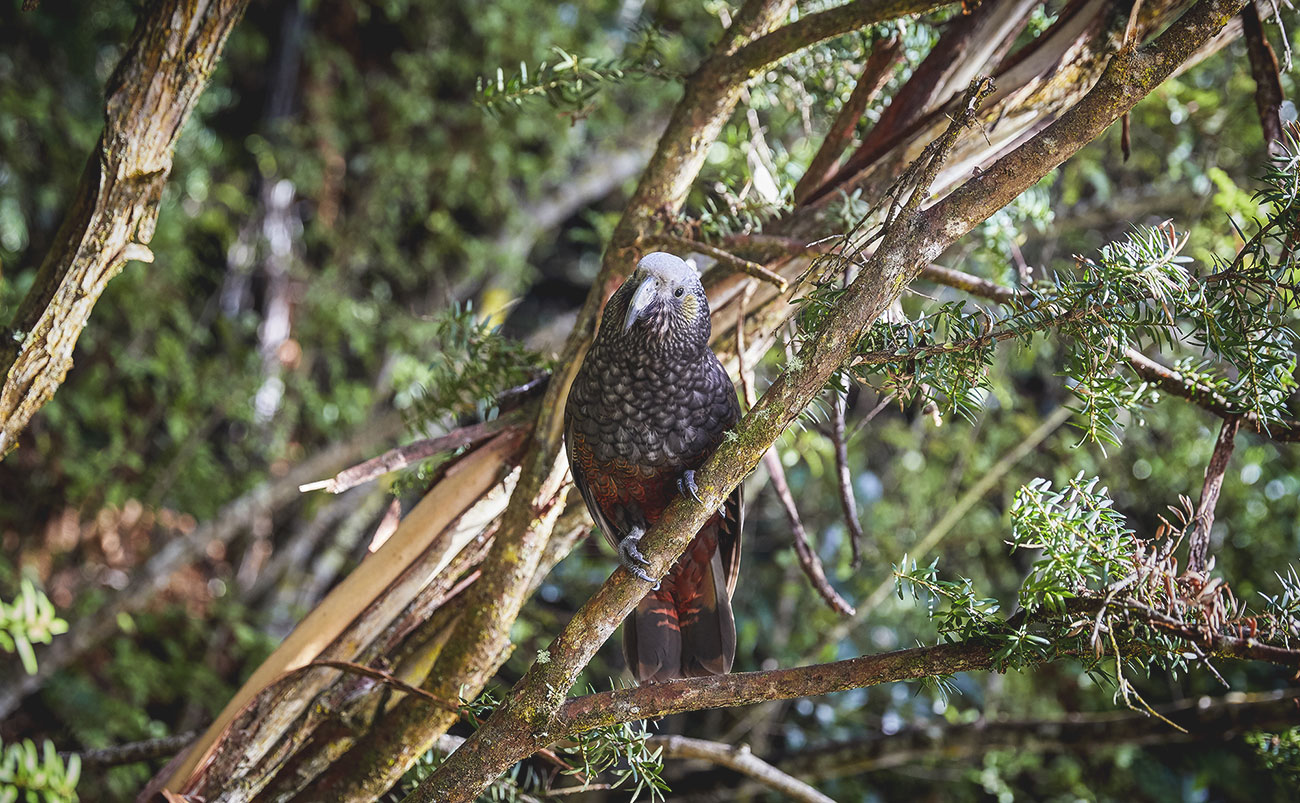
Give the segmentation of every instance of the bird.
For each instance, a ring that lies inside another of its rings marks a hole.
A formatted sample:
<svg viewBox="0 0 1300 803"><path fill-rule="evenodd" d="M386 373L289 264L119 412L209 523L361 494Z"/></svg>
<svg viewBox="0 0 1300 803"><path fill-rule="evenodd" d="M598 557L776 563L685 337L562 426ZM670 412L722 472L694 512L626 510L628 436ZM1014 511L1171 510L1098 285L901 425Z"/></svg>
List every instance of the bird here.
<svg viewBox="0 0 1300 803"><path fill-rule="evenodd" d="M740 418L740 409L733 383L710 347L711 317L706 294L695 269L675 255L655 251L642 257L632 275L608 299L597 335L575 377L566 400L565 442L573 479L595 522L617 551L621 565L638 578L653 583L639 541L678 494L699 500L695 472ZM738 486L698 531L678 561L644 597L623 624L623 652L637 683L725 674L731 671L736 648L736 631L731 602L740 570L743 490Z"/></svg>

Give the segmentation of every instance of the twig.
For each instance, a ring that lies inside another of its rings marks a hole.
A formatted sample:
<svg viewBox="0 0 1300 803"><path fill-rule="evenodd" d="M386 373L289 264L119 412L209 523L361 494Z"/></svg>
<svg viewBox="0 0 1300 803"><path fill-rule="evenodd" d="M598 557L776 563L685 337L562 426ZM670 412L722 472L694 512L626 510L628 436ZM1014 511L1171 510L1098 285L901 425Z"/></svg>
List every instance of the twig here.
<svg viewBox="0 0 1300 803"><path fill-rule="evenodd" d="M814 696L910 679L993 668L997 647L986 642L963 641L862 656L836 662L792 668L670 681L641 687L591 694L567 700L558 712L558 731L570 735L605 726L697 710L746 706L766 701ZM1259 660L1287 667L1300 667L1300 650L1285 649L1219 633L1206 633L1189 627L1171 617L1135 603L1114 603L1152 626L1221 655ZM1071 599L1066 610L1094 612L1101 599Z"/></svg>
<svg viewBox="0 0 1300 803"><path fill-rule="evenodd" d="M522 416L506 415L491 420L459 428L440 436L422 439L389 451L339 472L332 478L299 485L299 491L304 493L319 490L337 494L381 476L404 468L411 464L437 454L477 443L522 420Z"/></svg>
<svg viewBox="0 0 1300 803"><path fill-rule="evenodd" d="M776 286L783 294L788 288L788 281L779 274L757 263L744 259L712 245L673 235L664 234L647 239L647 245L658 245L706 255L714 259L719 263Z"/></svg>
<svg viewBox="0 0 1300 803"><path fill-rule="evenodd" d="M854 616L855 608L844 600L830 584L826 577L822 563L810 544L788 484L777 450L772 447L764 457L764 463L767 468L772 486L782 504L791 527L795 551L801 566L811 585L833 610L845 616Z"/></svg>
<svg viewBox="0 0 1300 803"><path fill-rule="evenodd" d="M1207 568L1207 559L1210 543L1210 531L1213 524L1216 507L1225 473L1234 448L1234 441L1240 425L1240 418L1230 417L1223 420L1211 457L1206 469L1205 480L1197 510L1195 527L1189 540L1189 555L1188 570L1196 572L1205 572Z"/></svg>
<svg viewBox="0 0 1300 803"><path fill-rule="evenodd" d="M864 535L859 518L848 459L845 417L847 405L847 391L836 389L832 406L832 425L831 438L834 450L840 502L850 537L852 556L851 565L855 570L861 566L861 545Z"/></svg>
<svg viewBox="0 0 1300 803"><path fill-rule="evenodd" d="M102 748L90 749L78 752L60 751L59 755L65 759L73 755L79 756L83 767L108 767L154 760L170 756L190 743L202 733L200 729L158 738Z"/></svg>
<svg viewBox="0 0 1300 803"><path fill-rule="evenodd" d="M736 746L676 735L653 736L645 741L650 748L659 748L665 757L703 760L729 768L750 777L767 787L781 794L783 799L805 803L835 803L835 801L808 784L784 772L753 754L747 745Z"/></svg>

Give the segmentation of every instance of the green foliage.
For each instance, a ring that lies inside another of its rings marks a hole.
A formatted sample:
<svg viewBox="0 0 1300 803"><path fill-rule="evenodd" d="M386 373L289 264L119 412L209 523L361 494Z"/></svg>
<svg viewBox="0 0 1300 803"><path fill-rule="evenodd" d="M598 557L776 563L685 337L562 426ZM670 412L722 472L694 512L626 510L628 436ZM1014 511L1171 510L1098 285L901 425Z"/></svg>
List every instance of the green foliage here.
<svg viewBox="0 0 1300 803"><path fill-rule="evenodd" d="M477 102L490 113L499 114L506 109L520 109L527 100L541 100L551 107L576 119L586 117L591 111L598 95L609 86L647 78L665 80L678 78L662 66L661 39L659 32L651 28L643 28L639 44L629 53L618 58L606 59L577 55L557 46L552 48L554 59L542 62L530 71L526 62L520 62L518 72L508 78L503 69L498 68L494 78L479 78L477 82Z"/></svg>
<svg viewBox="0 0 1300 803"><path fill-rule="evenodd" d="M78 799L76 788L80 774L80 758L74 754L65 763L56 751L52 742L46 740L40 750L30 738L21 742L5 745L0 742L0 803L75 803Z"/></svg>
<svg viewBox="0 0 1300 803"><path fill-rule="evenodd" d="M1098 488L1099 480L1095 477L1084 481L1081 473L1060 490L1054 490L1048 480L1039 477L1017 491L1010 514L1012 523L1010 544L1013 549L1036 549L1041 551L1019 591L1019 605L1030 613L1043 608L1052 613L1065 613L1065 600L1100 592L1119 580L1131 570L1137 545L1134 534L1121 514L1116 511L1105 487Z"/></svg>
<svg viewBox="0 0 1300 803"><path fill-rule="evenodd" d="M613 788L631 787L630 801L637 801L643 792L648 793L650 800L664 800L664 794L669 788L662 777L663 767L661 748L651 748L647 743L648 727L644 722L624 723L596 728L573 737L574 745L564 747L560 752L571 759L573 770L566 770L566 774L584 776L589 779L607 772Z"/></svg>
<svg viewBox="0 0 1300 803"><path fill-rule="evenodd" d="M27 578L23 578L18 597L11 603L0 602L0 650L10 653L17 652L27 673L36 674L37 665L33 644L49 644L53 637L67 631L68 623L56 615L53 602Z"/></svg>
<svg viewBox="0 0 1300 803"><path fill-rule="evenodd" d="M516 341L501 335L500 327L474 313L472 304L456 305L434 317L428 329L427 359L407 358L394 368L396 383L400 389L397 400L398 407L406 409L411 426L419 430L431 424L443 423L447 417L471 412L483 416L490 413L499 392L519 385L547 367L539 356L529 351Z"/></svg>
<svg viewBox="0 0 1300 803"><path fill-rule="evenodd" d="M1277 733L1259 732L1247 735L1246 740L1257 752L1259 759L1268 770L1282 775L1294 784L1300 784L1300 727Z"/></svg>

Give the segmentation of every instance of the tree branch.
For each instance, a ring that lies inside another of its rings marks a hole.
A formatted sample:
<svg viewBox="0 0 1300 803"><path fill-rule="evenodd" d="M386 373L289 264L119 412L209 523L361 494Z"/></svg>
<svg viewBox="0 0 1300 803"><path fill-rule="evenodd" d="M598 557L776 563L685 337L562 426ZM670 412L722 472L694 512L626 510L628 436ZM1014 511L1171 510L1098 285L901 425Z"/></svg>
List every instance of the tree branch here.
<svg viewBox="0 0 1300 803"><path fill-rule="evenodd" d="M145 6L125 53L106 86L106 123L95 152L91 155L70 208L28 294L21 303L0 346L0 364L6 374L0 392L0 459L12 449L32 415L54 395L71 366L74 346L104 288L129 260L152 262L148 246L155 229L162 190L169 175L175 143L217 63L226 39L247 6L247 0L154 0Z"/></svg>
<svg viewBox="0 0 1300 803"><path fill-rule="evenodd" d="M753 754L747 745L735 746L676 735L650 737L646 740L649 747L660 749L665 757L704 760L736 771L752 778L764 786L783 795L784 799L804 803L835 803L835 801L799 779L782 771Z"/></svg>
<svg viewBox="0 0 1300 803"><path fill-rule="evenodd" d="M771 284L783 294L788 288L788 283L784 277L762 265L737 256L715 246L685 238L667 234L662 234L650 238L646 241L647 245L663 246L678 249L683 253L695 252L711 257L720 264Z"/></svg>
<svg viewBox="0 0 1300 803"><path fill-rule="evenodd" d="M1240 418L1230 417L1223 420L1211 457L1206 469L1205 480L1196 515L1195 525L1189 540L1189 571L1205 573L1208 567L1207 559L1210 543L1210 531L1214 520L1215 510L1226 470L1233 451L1235 437L1240 425Z"/></svg>
<svg viewBox="0 0 1300 803"><path fill-rule="evenodd" d="M393 449L339 472L332 478L299 485L299 492L323 490L331 494L338 494L383 475L402 469L411 464L435 455L480 442L512 425L520 423L522 417L517 415L502 415L495 419L458 428L440 436L421 439Z"/></svg>
<svg viewBox="0 0 1300 803"><path fill-rule="evenodd" d="M1224 419L1235 418L1255 432L1281 442L1300 442L1300 421L1289 419L1264 424L1254 413L1243 414L1215 389L1204 385L1148 357L1135 349L1130 348L1123 351L1123 357L1138 376L1170 394L1187 400ZM921 271L920 277L947 286L1002 303L1010 303L1024 297L1019 291L967 273L932 264Z"/></svg>
<svg viewBox="0 0 1300 803"><path fill-rule="evenodd" d="M779 457L774 447L765 454L764 463L767 467L771 484L785 511L791 528L795 551L801 566L811 585L832 609L844 616L853 616L856 610L830 585L821 562L816 553L811 547L792 495Z"/></svg>

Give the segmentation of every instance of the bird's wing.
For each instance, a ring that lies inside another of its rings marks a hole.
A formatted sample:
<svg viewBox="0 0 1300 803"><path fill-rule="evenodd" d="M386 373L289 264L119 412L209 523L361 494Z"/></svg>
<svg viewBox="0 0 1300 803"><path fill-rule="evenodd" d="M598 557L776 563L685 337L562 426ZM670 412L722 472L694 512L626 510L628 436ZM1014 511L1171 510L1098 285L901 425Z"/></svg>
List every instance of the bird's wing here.
<svg viewBox="0 0 1300 803"><path fill-rule="evenodd" d="M593 471L594 461L590 448L586 445L584 436L575 430L571 418L566 423L565 437L570 459L570 469L575 483L595 523L610 544L617 549L618 541L627 534L616 530L603 511L603 506L588 478L589 472Z"/></svg>

